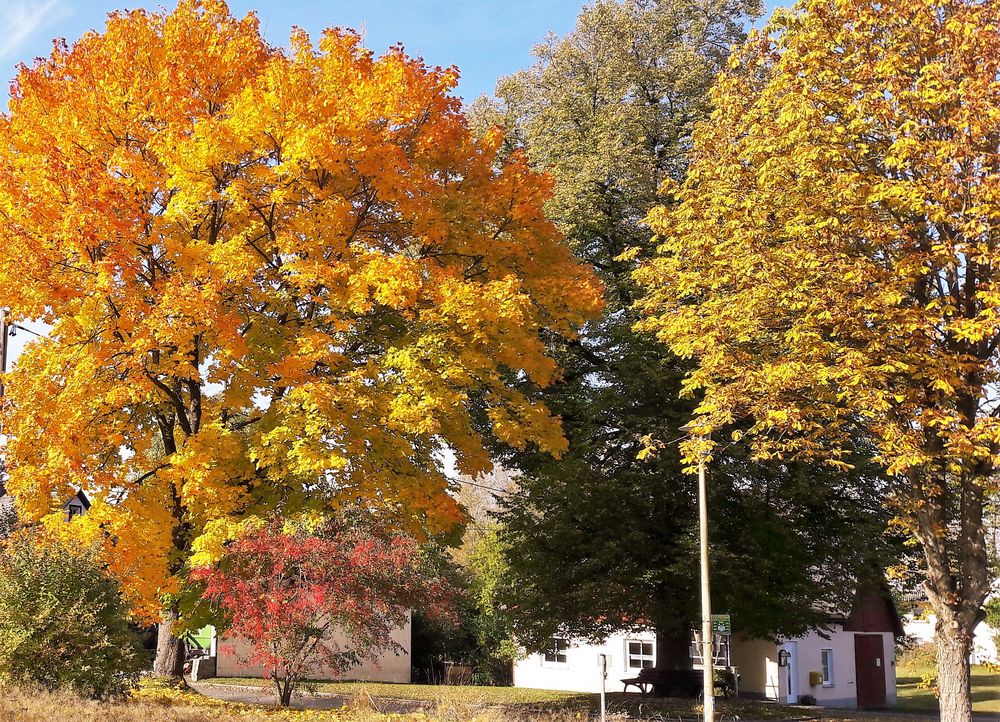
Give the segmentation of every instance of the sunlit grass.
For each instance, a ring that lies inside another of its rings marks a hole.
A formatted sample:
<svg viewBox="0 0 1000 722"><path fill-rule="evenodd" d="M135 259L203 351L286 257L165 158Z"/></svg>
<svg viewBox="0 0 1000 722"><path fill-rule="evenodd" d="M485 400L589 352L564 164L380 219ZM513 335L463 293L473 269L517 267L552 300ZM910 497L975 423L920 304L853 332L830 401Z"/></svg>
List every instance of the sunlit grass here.
<svg viewBox="0 0 1000 722"><path fill-rule="evenodd" d="M938 701L933 691L919 689L919 684L923 676L932 670L928 667L902 667L898 668L897 684L898 708L908 710L923 710L938 711ZM1000 712L1000 674L981 666L974 666L972 671L973 709L977 712Z"/></svg>
<svg viewBox="0 0 1000 722"><path fill-rule="evenodd" d="M385 714L369 706L360 698L356 704L337 710L283 710L265 706L225 702L205 697L191 691L147 681L131 697L103 702L82 699L68 692L54 692L5 686L0 687L0 719L22 722L244 722L248 720L263 720L267 722L450 722L458 720L481 722L510 722L521 717L483 708L430 706L427 710L411 714ZM568 722L574 719L572 715L554 712L543 717L532 717L539 722Z"/></svg>

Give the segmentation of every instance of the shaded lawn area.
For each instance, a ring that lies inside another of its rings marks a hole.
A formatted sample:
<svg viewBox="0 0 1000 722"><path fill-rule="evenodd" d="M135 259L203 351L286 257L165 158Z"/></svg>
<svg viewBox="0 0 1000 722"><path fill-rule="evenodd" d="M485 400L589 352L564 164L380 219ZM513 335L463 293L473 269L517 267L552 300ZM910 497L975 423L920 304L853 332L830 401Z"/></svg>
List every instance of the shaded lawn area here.
<svg viewBox="0 0 1000 722"><path fill-rule="evenodd" d="M421 701L433 704L461 704L502 707L511 711L545 710L550 711L597 711L600 695L594 694L524 688L428 685L363 682L309 682L304 687L305 691L318 692L349 697ZM657 714L696 720L700 708L694 700L686 699L646 697L618 692L607 694L609 711L622 712L644 716ZM732 700L720 698L716 701L717 714L735 714L745 720L776 720L817 716L817 709L764 703L748 700ZM270 680L247 678L212 678L199 683L238 686L270 686Z"/></svg>
<svg viewBox="0 0 1000 722"><path fill-rule="evenodd" d="M898 709L917 711L938 711L938 702L933 690L923 690L918 688L923 676L933 671L928 667L899 667L897 681ZM1000 672L994 672L982 666L973 666L972 673L973 708L975 712L985 712L1000 713Z"/></svg>

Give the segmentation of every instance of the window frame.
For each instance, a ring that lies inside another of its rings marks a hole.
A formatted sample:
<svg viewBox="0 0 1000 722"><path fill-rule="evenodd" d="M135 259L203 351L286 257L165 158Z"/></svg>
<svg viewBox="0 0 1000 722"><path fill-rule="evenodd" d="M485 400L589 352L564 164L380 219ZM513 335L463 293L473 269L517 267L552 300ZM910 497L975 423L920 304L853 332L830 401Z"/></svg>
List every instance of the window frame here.
<svg viewBox="0 0 1000 722"><path fill-rule="evenodd" d="M822 687L826 688L833 687L835 683L835 675L834 671L835 667L835 656L833 648L822 648L820 658L820 666L822 678Z"/></svg>
<svg viewBox="0 0 1000 722"><path fill-rule="evenodd" d="M550 650L541 652L541 657L542 665L558 665L560 666L568 664L568 659L567 652L570 647L569 640L557 637L552 639Z"/></svg>
<svg viewBox="0 0 1000 722"><path fill-rule="evenodd" d="M655 667L656 659L656 651L655 642L651 640L633 639L625 639L625 666L628 671L638 670ZM630 650L630 644L640 644L640 653L637 655L633 655ZM647 655L643 650L643 645L650 645L651 649L651 653ZM639 666L633 666L632 663L633 656L639 660ZM643 662L647 660L652 663L648 667L644 667Z"/></svg>

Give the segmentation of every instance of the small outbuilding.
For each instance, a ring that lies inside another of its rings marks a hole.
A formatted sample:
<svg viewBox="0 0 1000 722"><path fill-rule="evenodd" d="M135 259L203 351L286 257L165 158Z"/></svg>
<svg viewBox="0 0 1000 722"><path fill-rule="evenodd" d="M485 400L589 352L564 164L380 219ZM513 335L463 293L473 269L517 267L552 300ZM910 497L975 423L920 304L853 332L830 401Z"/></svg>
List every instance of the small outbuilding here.
<svg viewBox="0 0 1000 722"><path fill-rule="evenodd" d="M844 614L831 613L826 627L800 636L768 640L716 634L716 668L727 668L738 676L739 696L773 700L780 703L809 703L838 708L881 708L896 703L895 639L903 634L901 620L887 588L856 593L852 610ZM585 692L600 692L602 682L597 658L603 654L608 664L607 692L623 692L625 679L636 678L642 670L657 666L655 636L651 630L610 635L601 645L566 638L553 640L550 650L518 660L514 667L514 686ZM694 668L701 669L698 647L692 642L691 651Z"/></svg>
<svg viewBox="0 0 1000 722"><path fill-rule="evenodd" d="M741 693L786 703L814 702L820 706L842 708L879 708L896 704L895 640L903 634L901 619L887 590L878 589L856 595L854 607L848 615L832 616L827 629L814 631L798 637L774 641L734 638L730 660L739 671Z"/></svg>
<svg viewBox="0 0 1000 722"><path fill-rule="evenodd" d="M83 490L80 490L63 504L63 509L66 522L77 516L83 516L91 507L91 503Z"/></svg>

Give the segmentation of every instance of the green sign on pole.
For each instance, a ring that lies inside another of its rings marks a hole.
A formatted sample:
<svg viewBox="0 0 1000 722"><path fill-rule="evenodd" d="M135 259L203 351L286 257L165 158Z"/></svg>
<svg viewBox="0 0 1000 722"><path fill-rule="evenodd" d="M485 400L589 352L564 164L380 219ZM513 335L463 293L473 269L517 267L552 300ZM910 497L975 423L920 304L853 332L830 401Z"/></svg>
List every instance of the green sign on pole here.
<svg viewBox="0 0 1000 722"><path fill-rule="evenodd" d="M713 614L711 619L713 632L715 634L728 635L732 635L731 614Z"/></svg>

